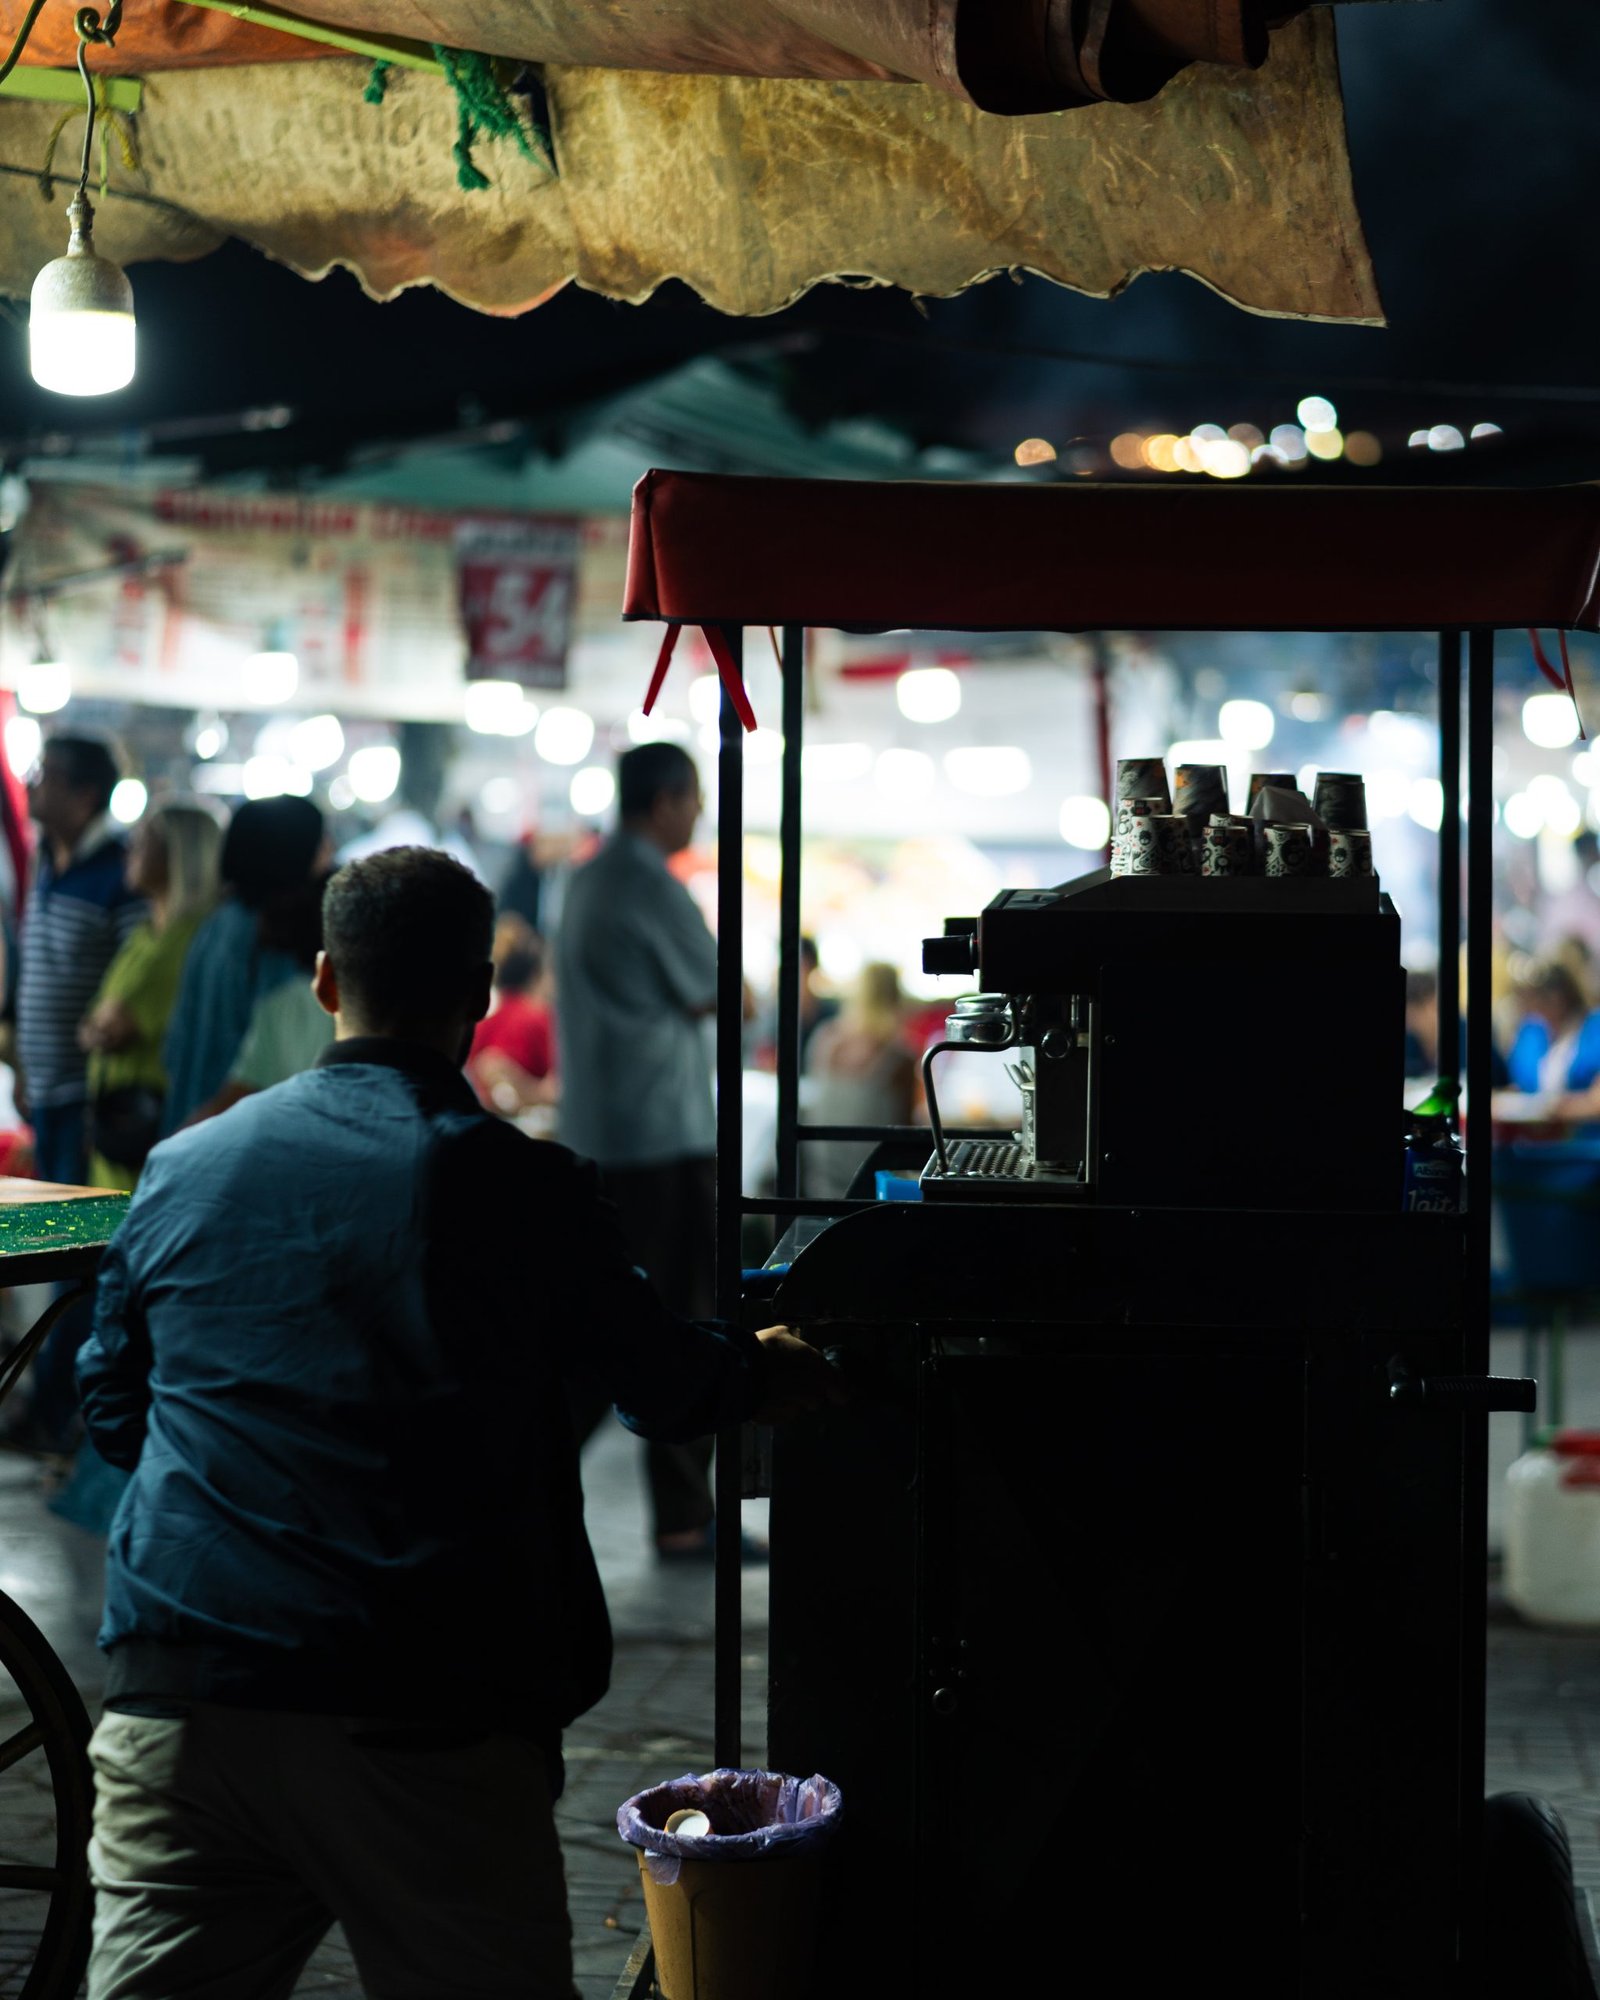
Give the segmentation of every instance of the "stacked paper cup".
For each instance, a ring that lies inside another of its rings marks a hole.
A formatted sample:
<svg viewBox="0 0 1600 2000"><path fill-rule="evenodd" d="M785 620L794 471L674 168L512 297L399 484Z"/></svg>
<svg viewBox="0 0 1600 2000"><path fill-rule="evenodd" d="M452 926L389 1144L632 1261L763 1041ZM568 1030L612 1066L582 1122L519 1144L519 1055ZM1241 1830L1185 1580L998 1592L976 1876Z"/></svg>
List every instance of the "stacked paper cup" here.
<svg viewBox="0 0 1600 2000"><path fill-rule="evenodd" d="M1319 772L1312 801L1315 812L1329 830L1366 829L1368 825L1367 810L1363 777L1355 773Z"/></svg>
<svg viewBox="0 0 1600 2000"><path fill-rule="evenodd" d="M1210 764L1183 764L1176 767L1174 774L1174 810L1186 817L1195 870L1201 869L1204 834L1213 816L1229 814L1226 766Z"/></svg>
<svg viewBox="0 0 1600 2000"><path fill-rule="evenodd" d="M1160 757L1119 759L1116 769L1116 796L1113 808L1113 837L1112 874L1151 872L1147 868L1137 869L1130 866L1123 842L1124 831L1133 816L1124 810L1139 801L1150 801L1152 811L1167 813L1172 810L1172 801L1164 762Z"/></svg>
<svg viewBox="0 0 1600 2000"><path fill-rule="evenodd" d="M1161 815L1161 801L1154 799L1131 799L1119 803L1116 839L1114 845L1112 872L1119 875L1146 875L1160 872L1156 821Z"/></svg>

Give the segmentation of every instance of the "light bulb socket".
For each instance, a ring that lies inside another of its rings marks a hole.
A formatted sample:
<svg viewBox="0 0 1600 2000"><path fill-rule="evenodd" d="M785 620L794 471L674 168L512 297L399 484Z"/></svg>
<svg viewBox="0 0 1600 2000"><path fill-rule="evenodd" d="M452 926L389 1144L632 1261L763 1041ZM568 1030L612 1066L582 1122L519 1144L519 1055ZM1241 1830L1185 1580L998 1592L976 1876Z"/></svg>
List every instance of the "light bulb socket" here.
<svg viewBox="0 0 1600 2000"><path fill-rule="evenodd" d="M115 313L133 316L134 304L132 287L121 266L95 252L93 236L94 208L80 188L69 203L67 212L71 230L67 253L44 266L35 279L30 298L31 313Z"/></svg>

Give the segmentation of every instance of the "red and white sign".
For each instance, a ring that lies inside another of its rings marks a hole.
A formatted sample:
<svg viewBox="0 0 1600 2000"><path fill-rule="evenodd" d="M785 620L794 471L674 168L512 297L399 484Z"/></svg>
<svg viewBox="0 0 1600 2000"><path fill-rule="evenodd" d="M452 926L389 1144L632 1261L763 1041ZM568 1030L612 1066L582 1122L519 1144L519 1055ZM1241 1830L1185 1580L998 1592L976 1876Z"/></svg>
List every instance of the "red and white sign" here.
<svg viewBox="0 0 1600 2000"><path fill-rule="evenodd" d="M457 528L456 548L462 620L467 642L467 678L514 681L526 687L559 688L566 685L566 661L576 593L581 523L562 517L463 520Z"/></svg>

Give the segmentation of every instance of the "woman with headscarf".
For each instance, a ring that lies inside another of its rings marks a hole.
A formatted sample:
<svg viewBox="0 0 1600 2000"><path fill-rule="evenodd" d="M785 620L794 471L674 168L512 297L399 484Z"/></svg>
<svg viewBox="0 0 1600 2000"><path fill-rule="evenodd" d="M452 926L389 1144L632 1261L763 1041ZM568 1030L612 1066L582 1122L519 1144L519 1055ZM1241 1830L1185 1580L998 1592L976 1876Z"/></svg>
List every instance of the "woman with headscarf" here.
<svg viewBox="0 0 1600 2000"><path fill-rule="evenodd" d="M199 929L216 906L221 829L212 814L201 807L174 803L157 806L140 822L131 839L126 864L127 885L146 900L150 913L116 954L79 1029L78 1042L88 1053L90 1172L96 1186L132 1190L147 1154L160 1135L168 1080L161 1051L188 954Z"/></svg>
<svg viewBox="0 0 1600 2000"><path fill-rule="evenodd" d="M221 850L222 902L194 939L167 1037L165 1054L169 1083L162 1133L175 1132L214 1098L232 1072L258 1001L300 973L293 956L262 941L262 915L293 901L326 863L325 823L320 809L304 798L284 796L246 802L235 812Z"/></svg>
<svg viewBox="0 0 1600 2000"><path fill-rule="evenodd" d="M262 950L289 956L297 975L281 982L257 1001L237 1056L217 1093L190 1116L191 1125L220 1114L247 1096L271 1087L314 1066L334 1037L334 1023L312 993L311 979L322 944L322 902L331 873L314 875L296 890L277 898L259 919Z"/></svg>

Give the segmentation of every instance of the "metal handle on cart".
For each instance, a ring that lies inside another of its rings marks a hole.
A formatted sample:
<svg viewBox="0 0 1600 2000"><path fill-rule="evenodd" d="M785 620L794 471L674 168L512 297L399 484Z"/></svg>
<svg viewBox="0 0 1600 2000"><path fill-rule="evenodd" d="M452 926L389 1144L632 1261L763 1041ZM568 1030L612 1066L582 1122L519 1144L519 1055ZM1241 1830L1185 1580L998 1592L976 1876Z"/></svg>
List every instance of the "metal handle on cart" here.
<svg viewBox="0 0 1600 2000"><path fill-rule="evenodd" d="M1537 1407L1538 1382L1532 1378L1485 1375L1445 1375L1415 1376L1398 1363L1391 1368L1390 1401L1410 1406L1433 1408L1447 1413L1476 1414L1507 1412L1533 1413Z"/></svg>

